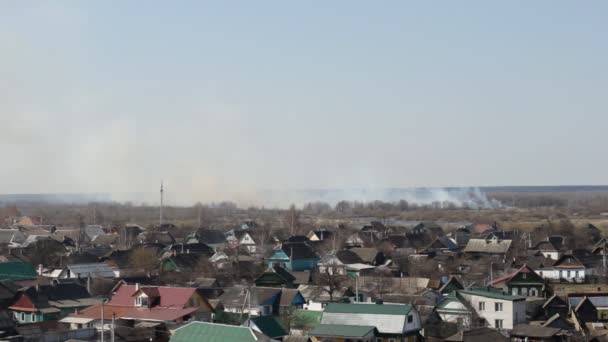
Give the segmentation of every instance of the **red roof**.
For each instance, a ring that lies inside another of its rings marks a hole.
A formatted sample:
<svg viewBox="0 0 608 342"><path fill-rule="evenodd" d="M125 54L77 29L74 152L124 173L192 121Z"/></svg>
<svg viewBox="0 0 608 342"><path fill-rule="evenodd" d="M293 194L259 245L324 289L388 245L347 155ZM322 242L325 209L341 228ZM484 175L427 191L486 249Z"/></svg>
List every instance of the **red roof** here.
<svg viewBox="0 0 608 342"><path fill-rule="evenodd" d="M104 304L104 320L111 320L113 313L116 318L127 319L163 321L174 321L197 311L197 307L183 309L181 308L167 308L155 307L151 308L118 306L116 305ZM98 320L101 318L101 304L96 304L92 306L73 314L69 315L71 317L86 318Z"/></svg>
<svg viewBox="0 0 608 342"><path fill-rule="evenodd" d="M195 288L183 287L168 287L162 286L154 287L146 286L139 289L147 288L151 292L155 292L151 288L157 289L160 300L159 307L165 307L163 308L171 307L184 308L196 290ZM128 285L124 284L119 286L114 292L111 301L107 304L112 305L135 307L135 301L132 296L136 291L136 285Z"/></svg>
<svg viewBox="0 0 608 342"><path fill-rule="evenodd" d="M490 283L490 285L492 285L503 282L503 281L507 281L511 279L515 276L520 273L524 273L528 274L529 273L533 273L534 271L526 265L523 265L521 268L511 273L503 275L497 278L493 279Z"/></svg>
<svg viewBox="0 0 608 342"><path fill-rule="evenodd" d="M150 309L146 308L135 308L128 311L122 314L121 318L126 319L146 320L163 321L172 321L177 320L185 316L194 313L199 309L197 307L181 309L173 308L166 308L154 307Z"/></svg>

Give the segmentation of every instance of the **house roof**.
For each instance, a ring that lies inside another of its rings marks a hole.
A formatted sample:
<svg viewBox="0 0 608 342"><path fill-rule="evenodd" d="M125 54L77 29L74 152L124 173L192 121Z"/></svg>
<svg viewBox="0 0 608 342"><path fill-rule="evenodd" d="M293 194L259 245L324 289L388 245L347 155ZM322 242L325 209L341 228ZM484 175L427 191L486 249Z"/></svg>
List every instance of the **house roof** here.
<svg viewBox="0 0 608 342"><path fill-rule="evenodd" d="M512 240L486 239L470 239L467 244L464 251L466 253L482 253L501 254L505 254L509 250Z"/></svg>
<svg viewBox="0 0 608 342"><path fill-rule="evenodd" d="M160 298L159 307L172 307L183 308L185 306L196 290L195 288L185 287L178 287L158 286L157 288ZM136 285L120 284L114 291L111 300L108 304L112 305L127 306L134 307L134 301L132 296L136 289Z"/></svg>
<svg viewBox="0 0 608 342"><path fill-rule="evenodd" d="M585 297L596 307L608 308L608 293L569 293L568 296L568 302L572 307L576 307Z"/></svg>
<svg viewBox="0 0 608 342"><path fill-rule="evenodd" d="M551 304L559 306L567 306L567 303L560 297L554 294L553 296L548 299L547 300L542 306L544 308L548 307Z"/></svg>
<svg viewBox="0 0 608 342"><path fill-rule="evenodd" d="M529 266L525 265L519 269L513 272L506 274L503 275L492 280L489 284L489 285L493 285L504 282L507 282L514 278L517 275L521 273L522 274L529 274L536 277L537 276L535 272Z"/></svg>
<svg viewBox="0 0 608 342"><path fill-rule="evenodd" d="M359 256L359 255L351 250L343 249L345 250L340 250L336 252L336 256L342 263L347 264L363 263L363 261Z"/></svg>
<svg viewBox="0 0 608 342"><path fill-rule="evenodd" d="M93 304L89 301L85 301L84 303L80 303L81 300L92 298L85 287L74 283L54 283L51 285L42 285L29 287L23 291L23 295L30 299L35 308L39 310L51 308L55 304L59 304L59 306L71 307L86 306ZM19 300L10 307L14 309L18 309L22 308ZM62 305L61 301L73 301L66 305Z"/></svg>
<svg viewBox="0 0 608 342"><path fill-rule="evenodd" d="M502 300L513 301L521 301L525 300L525 297L518 296L514 296L500 291L492 290L488 290L484 288L475 288L477 289L461 290L457 291L463 294L479 296L496 299Z"/></svg>
<svg viewBox="0 0 608 342"><path fill-rule="evenodd" d="M581 263L575 256L571 255L567 255L565 254L560 257L553 265L554 268L563 268L568 269L568 268L572 269L585 268L584 264Z"/></svg>
<svg viewBox="0 0 608 342"><path fill-rule="evenodd" d="M558 328L545 327L536 325L523 324L519 324L515 326L511 332L511 336L523 337L542 338L549 338L554 336L562 330Z"/></svg>
<svg viewBox="0 0 608 342"><path fill-rule="evenodd" d="M374 332L377 329L373 326L355 326L351 325L329 324L320 324L307 333L308 335L317 336L331 336L349 338L362 338Z"/></svg>
<svg viewBox="0 0 608 342"><path fill-rule="evenodd" d="M334 303L329 303L325 309L324 313L358 314L368 314L391 315L407 315L412 310L412 306L408 304L404 305L390 304L356 304Z"/></svg>
<svg viewBox="0 0 608 342"><path fill-rule="evenodd" d="M362 261L362 262L367 263L372 263L375 261L376 257L378 254L378 250L375 248L361 248L357 247L359 248L353 248L349 250L356 254L357 254Z"/></svg>
<svg viewBox="0 0 608 342"><path fill-rule="evenodd" d="M128 319L142 320L155 321L174 321L178 320L183 317L191 314L198 311L198 307L180 308L171 308L161 307L155 306L157 307L147 308L141 307L134 308L122 314L121 318Z"/></svg>
<svg viewBox="0 0 608 342"><path fill-rule="evenodd" d="M224 291L219 298L225 306L242 306L244 302L247 291L247 287L241 286L234 286L229 288L225 288ZM281 290L280 288L258 287L250 287L251 293L250 301L252 305L261 305L264 303L270 303L280 294Z"/></svg>
<svg viewBox="0 0 608 342"><path fill-rule="evenodd" d="M550 241L548 241L544 240L546 241L541 241L536 244L536 245L531 248L534 250L536 250L548 252L556 252L558 251Z"/></svg>
<svg viewBox="0 0 608 342"><path fill-rule="evenodd" d="M294 283L297 284L307 284L310 282L311 274L310 270L307 270L303 271L293 271L289 272L294 276Z"/></svg>
<svg viewBox="0 0 608 342"><path fill-rule="evenodd" d="M112 269L105 263L100 262L98 263L89 263L75 264L67 265L65 269L69 270L73 274L77 277L84 278L88 277L97 278L114 278L115 275Z"/></svg>
<svg viewBox="0 0 608 342"><path fill-rule="evenodd" d="M259 329L263 334L271 338L275 338L284 336L289 334L288 330L284 326L280 320L275 316L269 315L265 316L253 317L250 319Z"/></svg>
<svg viewBox="0 0 608 342"><path fill-rule="evenodd" d="M387 304L353 304L329 303L326 307L323 313L321 324L332 324L358 326L375 326L380 333L401 334L404 332L405 323L408 315L412 310L413 306L406 304L407 305Z"/></svg>
<svg viewBox="0 0 608 342"><path fill-rule="evenodd" d="M199 241L209 245L215 245L222 244L226 243L226 239L224 234L222 231L211 229L201 229L196 233L196 237L197 237Z"/></svg>
<svg viewBox="0 0 608 342"><path fill-rule="evenodd" d="M509 341L509 339L496 330L486 327L482 327L463 331L465 330L460 330L455 334L447 338L443 341L454 342L485 342L489 341L498 342Z"/></svg>
<svg viewBox="0 0 608 342"><path fill-rule="evenodd" d="M252 328L213 323L199 322L192 322L175 330L170 340L172 342L193 342L197 341L214 342L254 342L262 340L253 332Z"/></svg>
<svg viewBox="0 0 608 342"><path fill-rule="evenodd" d="M19 261L9 261L0 263L0 280L17 280L36 279L37 273L32 264L30 263Z"/></svg>
<svg viewBox="0 0 608 342"><path fill-rule="evenodd" d="M305 243L284 243L281 248L285 254L289 257L293 259L313 259L318 258L315 252L311 249L309 245Z"/></svg>

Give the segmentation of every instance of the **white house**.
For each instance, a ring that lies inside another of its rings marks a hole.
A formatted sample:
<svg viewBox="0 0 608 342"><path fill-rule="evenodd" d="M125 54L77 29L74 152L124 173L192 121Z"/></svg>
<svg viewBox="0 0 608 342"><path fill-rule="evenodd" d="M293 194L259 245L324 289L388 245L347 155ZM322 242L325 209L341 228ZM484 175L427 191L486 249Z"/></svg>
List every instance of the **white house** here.
<svg viewBox="0 0 608 342"><path fill-rule="evenodd" d="M541 253L544 257L549 259L556 260L556 261L559 259L560 255L559 251L556 249L550 241L541 241L535 245L532 249L537 251Z"/></svg>
<svg viewBox="0 0 608 342"><path fill-rule="evenodd" d="M339 303L329 303L324 310L320 325L370 326L376 328L379 334L377 337L383 337L390 341L391 339L395 341L404 339L404 337L412 336L416 336L421 329L421 322L419 313L414 306L407 304L360 303L349 304Z"/></svg>
<svg viewBox="0 0 608 342"><path fill-rule="evenodd" d="M486 288L480 288L476 289L464 290L457 291L458 296L465 300L473 310L475 310L477 316L484 319L490 327L498 329L504 329L511 330L517 324L526 323L526 306L525 297L515 296L503 293L502 291L490 290Z"/></svg>
<svg viewBox="0 0 608 342"><path fill-rule="evenodd" d="M255 253L257 249L257 244L248 232L244 230L232 230L226 233L226 238L229 242L236 243L240 246L244 246L250 253Z"/></svg>
<svg viewBox="0 0 608 342"><path fill-rule="evenodd" d="M586 268L577 258L572 255L563 255L550 267L538 268L535 272L544 279L551 281L565 281L573 283L584 283L586 276Z"/></svg>

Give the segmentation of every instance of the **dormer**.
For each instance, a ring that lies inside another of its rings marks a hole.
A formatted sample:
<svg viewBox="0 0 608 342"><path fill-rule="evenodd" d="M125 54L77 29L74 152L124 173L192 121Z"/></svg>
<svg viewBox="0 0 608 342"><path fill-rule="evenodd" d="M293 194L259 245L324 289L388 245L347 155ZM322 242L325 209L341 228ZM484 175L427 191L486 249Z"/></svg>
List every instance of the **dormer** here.
<svg viewBox="0 0 608 342"><path fill-rule="evenodd" d="M160 300L160 295L157 287L147 287L149 286L139 288L137 285L136 290L132 296L134 299L134 305L137 307L145 307L150 308L154 306L159 304Z"/></svg>

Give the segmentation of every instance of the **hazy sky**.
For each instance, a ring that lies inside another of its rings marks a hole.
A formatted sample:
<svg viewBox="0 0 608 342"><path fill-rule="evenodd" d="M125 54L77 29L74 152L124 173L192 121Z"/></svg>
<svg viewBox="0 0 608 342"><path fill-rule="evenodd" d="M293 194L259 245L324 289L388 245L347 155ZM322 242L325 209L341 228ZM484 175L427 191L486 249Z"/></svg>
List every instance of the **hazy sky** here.
<svg viewBox="0 0 608 342"><path fill-rule="evenodd" d="M0 2L0 151L2 158L0 193L83 192L155 192L161 179L165 179L170 201L214 200L246 198L255 189L508 185L606 184L608 171L608 19L608 2L604 1L317 1L38 1L17 0Z"/></svg>

